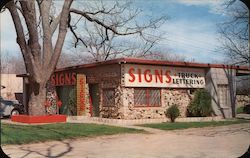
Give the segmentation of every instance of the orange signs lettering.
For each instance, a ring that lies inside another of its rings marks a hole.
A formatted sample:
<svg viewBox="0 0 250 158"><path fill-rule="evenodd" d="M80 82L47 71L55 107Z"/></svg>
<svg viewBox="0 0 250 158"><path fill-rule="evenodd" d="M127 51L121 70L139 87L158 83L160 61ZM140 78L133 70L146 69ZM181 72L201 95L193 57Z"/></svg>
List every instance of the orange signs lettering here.
<svg viewBox="0 0 250 158"><path fill-rule="evenodd" d="M86 94L86 76L82 74L77 74L77 115L80 116L85 115L86 107L86 98L85 100Z"/></svg>

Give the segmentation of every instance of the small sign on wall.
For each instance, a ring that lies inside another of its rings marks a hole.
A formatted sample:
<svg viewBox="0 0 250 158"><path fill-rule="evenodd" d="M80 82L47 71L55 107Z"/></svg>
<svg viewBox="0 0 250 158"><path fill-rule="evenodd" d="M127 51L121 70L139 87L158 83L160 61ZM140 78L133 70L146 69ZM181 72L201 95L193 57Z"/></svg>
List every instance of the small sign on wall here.
<svg viewBox="0 0 250 158"><path fill-rule="evenodd" d="M124 70L125 70L124 76L125 86L128 87L160 87L181 88L204 88L205 86L205 74L204 69L203 69L180 67L161 66L145 65L125 64Z"/></svg>
<svg viewBox="0 0 250 158"><path fill-rule="evenodd" d="M79 116L86 115L86 101L85 97L86 93L86 76L83 74L77 74L77 115Z"/></svg>

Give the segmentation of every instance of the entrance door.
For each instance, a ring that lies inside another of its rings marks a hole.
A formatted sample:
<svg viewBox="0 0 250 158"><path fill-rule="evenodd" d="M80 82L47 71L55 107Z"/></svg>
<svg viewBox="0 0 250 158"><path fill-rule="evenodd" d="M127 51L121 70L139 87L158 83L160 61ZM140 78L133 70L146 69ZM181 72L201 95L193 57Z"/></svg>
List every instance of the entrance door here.
<svg viewBox="0 0 250 158"><path fill-rule="evenodd" d="M90 84L89 87L90 92L90 96L92 100L92 111L91 115L94 117L99 117L99 110L100 112L99 107L100 98L99 93L99 85L97 84Z"/></svg>
<svg viewBox="0 0 250 158"><path fill-rule="evenodd" d="M62 105L59 110L59 113L62 114L70 116L76 116L77 114L77 109L76 104L77 106L76 99L76 90L75 86L59 86L61 87L57 87L57 94L59 98L62 102Z"/></svg>

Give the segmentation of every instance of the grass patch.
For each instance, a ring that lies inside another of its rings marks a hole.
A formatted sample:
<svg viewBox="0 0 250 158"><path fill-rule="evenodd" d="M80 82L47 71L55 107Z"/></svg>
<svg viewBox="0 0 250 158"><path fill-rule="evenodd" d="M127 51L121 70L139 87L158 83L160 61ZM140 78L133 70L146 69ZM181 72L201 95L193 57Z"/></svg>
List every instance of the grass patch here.
<svg viewBox="0 0 250 158"><path fill-rule="evenodd" d="M4 144L24 144L29 143L42 142L50 140L57 140L72 139L82 137L91 137L105 135L109 135L127 133L140 133L144 131L142 130L135 129L129 128L125 128L105 125L89 124L66 123L58 123L58 124L36 125L24 125L2 124L1 127L1 143Z"/></svg>
<svg viewBox="0 0 250 158"><path fill-rule="evenodd" d="M246 123L250 123L250 121L244 120L230 120L228 121L219 121L201 122L183 122L167 123L169 122L164 123L148 124L138 125L140 126L154 128L164 130L176 130L180 129L195 128L209 127L214 126L222 126L235 124Z"/></svg>

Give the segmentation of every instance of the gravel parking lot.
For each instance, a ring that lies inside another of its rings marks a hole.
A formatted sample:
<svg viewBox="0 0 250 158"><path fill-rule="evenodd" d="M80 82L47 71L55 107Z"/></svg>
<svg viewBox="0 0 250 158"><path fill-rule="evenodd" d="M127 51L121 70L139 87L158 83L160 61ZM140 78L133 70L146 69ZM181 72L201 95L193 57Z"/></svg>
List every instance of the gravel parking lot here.
<svg viewBox="0 0 250 158"><path fill-rule="evenodd" d="M208 158L233 158L241 156L247 149L250 143L250 123L245 123L243 124L239 124L227 126L202 128L171 131L149 130L152 134L127 134L108 136L93 138L59 141L54 141L34 144L16 145L8 145L2 147L5 153L14 158L17 157L27 158L44 157L65 157L98 158L169 158L201 158L199 157Z"/></svg>

